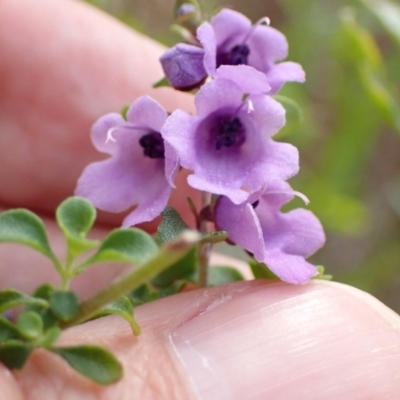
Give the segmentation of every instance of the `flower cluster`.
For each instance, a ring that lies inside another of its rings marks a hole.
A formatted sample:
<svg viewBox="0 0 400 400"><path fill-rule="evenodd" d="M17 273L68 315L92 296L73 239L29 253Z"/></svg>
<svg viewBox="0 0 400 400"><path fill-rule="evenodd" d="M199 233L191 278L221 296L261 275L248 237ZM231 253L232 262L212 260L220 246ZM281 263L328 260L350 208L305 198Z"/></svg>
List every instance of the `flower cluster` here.
<svg viewBox="0 0 400 400"><path fill-rule="evenodd" d="M316 268L304 260L324 244L323 228L311 212L301 209L282 214L279 209L296 194L285 181L297 173L299 168L297 149L290 144L273 141L273 137L285 123L285 110L272 96L288 81L304 81L304 73L300 65L292 62L279 62L287 57L287 41L281 33L267 25L264 18L254 25L243 15L231 10L225 9L197 28L197 44L178 44L161 56L161 63L167 78L173 87L182 90L199 89L195 96L197 112L195 116L178 109L170 115L155 101L145 96L137 99L127 112L125 120L120 114L109 114L97 120L92 130L92 141L98 150L112 155L109 159L89 165L80 177L76 193L91 200L96 207L109 211L123 211L132 206L137 206L124 220L123 225L129 226L154 219L162 212L174 187L174 179L180 168L189 170L188 184L194 188L214 195L213 220L217 228L227 231L229 240L251 252L257 261L264 263L282 280L292 283L304 283L317 273Z"/></svg>

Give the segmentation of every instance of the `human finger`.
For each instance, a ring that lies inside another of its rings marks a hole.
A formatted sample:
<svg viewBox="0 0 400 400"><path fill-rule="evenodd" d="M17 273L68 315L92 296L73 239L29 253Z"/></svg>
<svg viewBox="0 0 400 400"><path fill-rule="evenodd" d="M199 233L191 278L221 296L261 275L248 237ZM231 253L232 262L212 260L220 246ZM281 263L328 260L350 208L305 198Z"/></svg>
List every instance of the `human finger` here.
<svg viewBox="0 0 400 400"><path fill-rule="evenodd" d="M0 46L2 53L0 68L0 157L2 161L0 172L0 203L9 206L23 206L50 213L65 197L72 195L78 178L86 164L103 157L95 152L89 137L90 127L97 118L106 113L120 110L123 105L130 103L140 95L150 94L170 111L178 107L190 109L192 101L189 96L164 88L153 90L150 85L163 76L158 60L163 51L163 47L142 35L137 33L93 7L77 1L45 0L38 2L34 0L2 0L0 7ZM173 194L173 202L178 205L186 201L186 195ZM185 179L181 176L179 186L185 185Z"/></svg>
<svg viewBox="0 0 400 400"><path fill-rule="evenodd" d="M23 393L31 399L42 399L45 392L48 398L89 398L113 399L117 398L166 399L254 399L277 398L282 399L305 398L309 399L366 398L400 398L400 377L397 372L400 359L400 317L367 294L345 285L323 282L316 282L303 286L253 281L189 292L147 304L136 309L136 317L144 330L138 339L132 336L126 323L117 317L109 317L91 322L69 330L63 336L60 345L73 345L90 340L107 346L124 364L125 376L118 384L108 387L100 387L79 376L54 356L41 351L35 352L25 369L15 375Z"/></svg>

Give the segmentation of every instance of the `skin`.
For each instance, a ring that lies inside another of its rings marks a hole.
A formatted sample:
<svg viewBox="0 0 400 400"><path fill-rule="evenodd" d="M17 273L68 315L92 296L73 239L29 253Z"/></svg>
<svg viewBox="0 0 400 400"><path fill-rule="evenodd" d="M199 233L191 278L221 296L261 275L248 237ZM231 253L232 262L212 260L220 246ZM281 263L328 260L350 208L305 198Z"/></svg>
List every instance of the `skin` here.
<svg viewBox="0 0 400 400"><path fill-rule="evenodd" d="M335 399L400 398L400 318L371 296L348 286L317 281L305 286L293 286L278 282L253 281L189 292L138 307L134 313L144 333L136 338L131 335L126 323L118 317L108 317L70 329L63 334L59 344L98 343L112 350L124 365L125 375L120 382L109 387L96 385L79 376L62 361L44 351L35 351L23 371L9 371L0 364L0 385L3 398L12 399L191 399L197 396L207 399L280 398ZM72 195L77 178L87 164L102 157L93 150L88 133L95 119L107 112L115 111L144 93L150 94L170 110L180 107L191 111L192 101L187 95L174 93L168 89L149 90L152 83L162 76L157 60L163 49L152 41L130 30L95 9L75 1L51 0L0 0L0 47L2 51L0 66L0 183L0 203L2 208L27 207L45 215L55 253L63 255L64 242L51 217L57 205L66 197ZM0 287L14 287L29 292L43 281L57 282L57 278L43 257L21 247L2 245L0 249ZM104 266L80 276L73 288L83 297L87 297L120 273L122 267ZM104 236L106 225L118 225L121 218L103 213L93 235ZM171 200L176 208L185 198L181 192ZM178 184L182 188L186 177L180 176Z"/></svg>

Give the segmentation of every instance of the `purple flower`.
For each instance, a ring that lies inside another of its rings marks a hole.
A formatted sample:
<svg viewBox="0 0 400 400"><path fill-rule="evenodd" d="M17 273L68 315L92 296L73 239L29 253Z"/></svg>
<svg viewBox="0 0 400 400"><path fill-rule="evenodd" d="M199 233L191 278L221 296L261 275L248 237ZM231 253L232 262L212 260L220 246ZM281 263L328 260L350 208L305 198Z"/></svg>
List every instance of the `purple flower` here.
<svg viewBox="0 0 400 400"><path fill-rule="evenodd" d="M218 229L226 230L231 241L252 253L257 261L265 263L279 278L286 282L298 284L306 283L309 279L317 273L316 268L305 260L323 245L325 241L324 231L318 219L309 211L302 209L296 209L284 214L279 211L281 207L293 198L294 193L286 182L273 182L266 190L253 194L246 203L235 205L227 197L221 197L216 204L215 213L215 222Z"/></svg>
<svg viewBox="0 0 400 400"><path fill-rule="evenodd" d="M250 74L247 80L235 81L219 77L204 85L196 95L195 100L198 112L198 116L193 116L181 110L176 110L168 119L161 132L163 137L175 150L183 167L194 172L188 178L189 184L194 188L216 194L228 196L233 203L238 204L245 201L251 192L258 190L271 180L287 179L298 172L298 153L296 148L288 144L274 142L271 138L285 123L285 109L277 102L268 96L257 94L256 90L264 91L263 81L258 82L251 79L251 74L261 74L250 67L243 66L235 69L237 75L242 71ZM244 101L244 93L248 94ZM228 72L233 70L228 68Z"/></svg>
<svg viewBox="0 0 400 400"><path fill-rule="evenodd" d="M98 208L106 211L119 212L126 210L133 206L137 207L123 220L123 226L129 226L151 220L158 216L166 205L172 189L171 184L177 171L177 158L170 146L163 141L160 131L167 118L167 113L158 103L149 97L143 96L135 101L127 113L127 122L120 114L114 113L108 114L102 117L93 125L91 135L93 145L101 152L110 154L111 158L90 164L84 171L78 182L76 194L88 199Z"/></svg>
<svg viewBox="0 0 400 400"><path fill-rule="evenodd" d="M214 76L217 68L223 65L248 65L264 73L267 77L271 87L269 94L277 93L286 81L304 82L305 78L304 71L299 64L292 62L284 62L276 64L276 62L285 59L288 54L288 46L285 36L274 28L261 24L263 20L252 26L250 20L243 15L233 10L224 9L211 19L211 23L204 23L197 29L197 37L205 50L204 61L205 68L210 75Z"/></svg>
<svg viewBox="0 0 400 400"><path fill-rule="evenodd" d="M179 90L188 91L198 87L202 85L207 77L207 73L204 67L203 59L204 57L204 50L201 48L193 45L183 44L179 44L166 51L160 59L161 64L166 77L172 87Z"/></svg>

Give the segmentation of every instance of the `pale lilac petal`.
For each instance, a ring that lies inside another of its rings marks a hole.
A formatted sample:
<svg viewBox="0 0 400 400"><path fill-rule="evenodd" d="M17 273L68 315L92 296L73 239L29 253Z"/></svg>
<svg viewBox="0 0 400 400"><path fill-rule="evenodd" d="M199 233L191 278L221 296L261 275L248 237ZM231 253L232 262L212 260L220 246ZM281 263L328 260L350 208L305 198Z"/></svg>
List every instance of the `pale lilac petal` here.
<svg viewBox="0 0 400 400"><path fill-rule="evenodd" d="M204 22L197 30L197 38L203 47L205 53L203 61L204 62L204 66L208 74L212 76L214 75L216 67L216 60L217 48L215 34L213 28L208 22Z"/></svg>
<svg viewBox="0 0 400 400"><path fill-rule="evenodd" d="M266 137L270 137L277 133L285 124L285 114L286 112L283 106L277 101L271 97L262 95L252 96L250 98L253 103L254 110L249 114L254 122L254 126L260 127L260 132Z"/></svg>
<svg viewBox="0 0 400 400"><path fill-rule="evenodd" d="M261 72L249 66L245 65L239 65L235 66L227 65L222 65L217 69L215 74L215 78L222 78L230 80L234 82L239 85L243 93L250 94L256 94L265 93L269 92L271 88L268 80L266 76Z"/></svg>
<svg viewBox="0 0 400 400"><path fill-rule="evenodd" d="M273 66L267 73L266 76L271 86L271 90L269 94L274 94L278 92L284 84L284 83L292 81L299 82L305 82L305 73L303 69L300 64L292 62L283 62Z"/></svg>
<svg viewBox="0 0 400 400"><path fill-rule="evenodd" d="M325 242L325 236L322 225L312 212L304 209L296 209L287 213L281 214L281 219L286 228L284 245L282 249L287 253L299 255L304 257L308 257L315 253L318 249L322 247Z"/></svg>
<svg viewBox="0 0 400 400"><path fill-rule="evenodd" d="M128 123L131 123L135 126L148 128L156 132L160 132L161 128L165 122L167 118L167 114L163 107L157 102L148 96L142 96L134 102L127 112L127 117Z"/></svg>
<svg viewBox="0 0 400 400"><path fill-rule="evenodd" d="M317 274L316 267L307 262L303 257L282 252L278 249L273 249L271 250L267 250L264 259L262 260L268 267L273 272L283 281L294 284L303 284L308 282L311 278Z"/></svg>
<svg viewBox="0 0 400 400"><path fill-rule="evenodd" d="M240 204L246 201L249 195L249 193L243 190L241 190L237 183L235 186L235 182L228 182L231 184L226 184L226 180L222 181L218 181L213 175L211 180L209 176L195 175L188 175L188 182L190 186L194 188L199 190L204 191L215 194L227 196L235 204Z"/></svg>
<svg viewBox="0 0 400 400"><path fill-rule="evenodd" d="M285 59L288 53L288 44L284 35L277 30L271 27L263 25L256 26L247 41L250 50L250 53L248 59L248 64L261 71L266 73L275 62Z"/></svg>
<svg viewBox="0 0 400 400"><path fill-rule="evenodd" d="M98 151L109 154L114 154L118 146L114 140L115 137L114 128L117 128L122 125L126 122L120 114L116 113L110 113L102 117L97 120L92 127L91 132L91 139L93 144Z"/></svg>
<svg viewBox="0 0 400 400"><path fill-rule="evenodd" d="M165 153L165 176L170 186L174 188L176 187L174 183L177 173L178 175L180 165L178 157L176 152L172 146L167 142L164 141Z"/></svg>
<svg viewBox="0 0 400 400"><path fill-rule="evenodd" d="M195 103L197 108L198 116L203 117L219 109L232 107L236 108L241 104L244 92L238 84L229 80L223 79L215 79L205 85L200 89L195 98Z"/></svg>
<svg viewBox="0 0 400 400"><path fill-rule="evenodd" d="M281 179L287 180L297 174L299 170L299 156L297 148L290 144L277 142L270 140L264 150L264 156L254 160L252 175L252 179L249 182L252 188L258 188L269 182Z"/></svg>
<svg viewBox="0 0 400 400"><path fill-rule="evenodd" d="M90 200L97 208L113 212L120 212L125 210L132 206L150 198L155 188L169 186L165 178L164 169L164 159L153 160L142 155L143 150L138 143L138 136L126 134L120 138L123 143L123 147L117 157L89 165L84 171L78 182L76 194Z"/></svg>
<svg viewBox="0 0 400 400"><path fill-rule="evenodd" d="M165 176L151 176L149 179L148 185L143 185L143 190L145 190L142 195L137 197L138 207L124 219L122 226L127 227L150 221L159 216L166 206L172 190L171 186L165 184Z"/></svg>
<svg viewBox="0 0 400 400"><path fill-rule="evenodd" d="M198 118L191 115L182 110L178 109L172 113L161 130L161 134L163 138L176 152L179 158L179 160L182 166L187 169L193 169L196 165L196 150L193 144ZM168 167L169 172L174 170L174 167Z"/></svg>
<svg viewBox="0 0 400 400"><path fill-rule="evenodd" d="M211 19L211 24L214 30L217 43L217 47L221 46L229 48L233 45L237 44L248 32L251 27L251 21L247 17L240 13L236 11L229 9L223 9Z"/></svg>
<svg viewBox="0 0 400 400"><path fill-rule="evenodd" d="M227 197L221 197L217 203L215 211L215 221L217 229L228 231L229 239L233 242L239 244L245 249L253 253L257 259L263 259L265 252L263 237L261 228L259 221L251 204L234 205Z"/></svg>

